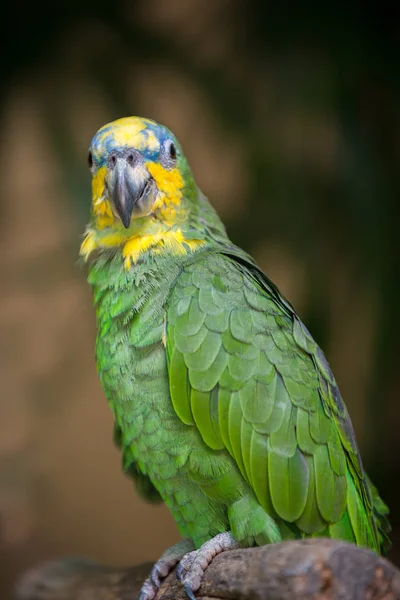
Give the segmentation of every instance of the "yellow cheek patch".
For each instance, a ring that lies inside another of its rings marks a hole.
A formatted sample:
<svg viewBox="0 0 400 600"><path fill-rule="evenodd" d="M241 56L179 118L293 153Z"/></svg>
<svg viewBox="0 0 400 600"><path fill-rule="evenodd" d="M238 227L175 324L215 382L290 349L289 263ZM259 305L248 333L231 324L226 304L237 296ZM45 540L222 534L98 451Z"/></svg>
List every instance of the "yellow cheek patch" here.
<svg viewBox="0 0 400 600"><path fill-rule="evenodd" d="M97 226L100 230L112 225L114 221L114 217L108 200L104 196L105 182L105 178L107 170L106 167L101 167L94 175L92 179L92 209L96 219Z"/></svg>
<svg viewBox="0 0 400 600"><path fill-rule="evenodd" d="M92 194L93 202L99 201L103 198L104 194L105 182L105 178L107 171L106 167L104 166L97 170L97 172L93 175L92 182Z"/></svg>
<svg viewBox="0 0 400 600"><path fill-rule="evenodd" d="M164 168L161 164L154 162L147 162L146 166L150 174L155 181L160 194L154 206L155 210L165 205L173 204L179 206L182 196L182 189L184 184L183 179L178 169L176 168L169 170Z"/></svg>

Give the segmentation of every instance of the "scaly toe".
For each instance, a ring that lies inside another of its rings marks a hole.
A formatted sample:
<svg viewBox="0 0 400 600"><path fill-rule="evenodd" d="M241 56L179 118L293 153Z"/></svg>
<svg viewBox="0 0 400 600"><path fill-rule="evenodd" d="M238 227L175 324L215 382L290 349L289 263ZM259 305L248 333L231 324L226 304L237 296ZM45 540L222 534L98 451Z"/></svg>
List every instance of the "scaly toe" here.
<svg viewBox="0 0 400 600"><path fill-rule="evenodd" d="M176 575L179 581L183 584L186 594L190 600L195 600L194 594L200 588L204 573L216 555L227 550L234 549L239 547L239 543L235 540L230 532L226 532L217 535L213 538L203 544L200 548L185 555L181 560L176 571Z"/></svg>
<svg viewBox="0 0 400 600"><path fill-rule="evenodd" d="M159 569L153 568L150 574L149 578L152 584L158 589L160 585L160 576L158 570Z"/></svg>
<svg viewBox="0 0 400 600"><path fill-rule="evenodd" d="M196 555L191 562L190 569L186 569L180 581L183 583L185 592L190 599L193 600L195 591L196 593L200 587L202 579L203 578L205 569L208 567L208 561L204 559L204 557L200 555Z"/></svg>
<svg viewBox="0 0 400 600"><path fill-rule="evenodd" d="M171 570L171 564L166 561L164 562L161 560L155 564L152 569L149 578L153 584L158 589L160 585L162 580L166 578Z"/></svg>
<svg viewBox="0 0 400 600"><path fill-rule="evenodd" d="M139 595L138 600L154 600L155 597L159 587L159 585L155 585L152 581L150 577L145 580L145 581L142 587Z"/></svg>
<svg viewBox="0 0 400 600"><path fill-rule="evenodd" d="M152 569L149 576L144 583L139 596L139 600L154 600L161 583L169 574L182 557L184 557L186 553L194 547L193 543L190 539L186 539L179 542L165 551L159 560L155 564Z"/></svg>
<svg viewBox="0 0 400 600"><path fill-rule="evenodd" d="M176 576L179 582L183 582L186 574L191 570L193 562L195 561L198 551L196 550L186 554L180 561L176 570Z"/></svg>

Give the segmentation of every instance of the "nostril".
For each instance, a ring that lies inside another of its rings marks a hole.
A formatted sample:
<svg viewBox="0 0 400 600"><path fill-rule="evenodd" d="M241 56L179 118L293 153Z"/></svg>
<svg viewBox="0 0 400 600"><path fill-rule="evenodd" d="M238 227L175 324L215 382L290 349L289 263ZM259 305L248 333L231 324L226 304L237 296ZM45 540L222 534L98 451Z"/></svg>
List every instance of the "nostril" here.
<svg viewBox="0 0 400 600"><path fill-rule="evenodd" d="M137 160L137 153L132 149L127 149L123 150L119 149L113 149L109 154L107 160L107 164L109 168L115 168L119 159L123 159L132 167L134 166Z"/></svg>

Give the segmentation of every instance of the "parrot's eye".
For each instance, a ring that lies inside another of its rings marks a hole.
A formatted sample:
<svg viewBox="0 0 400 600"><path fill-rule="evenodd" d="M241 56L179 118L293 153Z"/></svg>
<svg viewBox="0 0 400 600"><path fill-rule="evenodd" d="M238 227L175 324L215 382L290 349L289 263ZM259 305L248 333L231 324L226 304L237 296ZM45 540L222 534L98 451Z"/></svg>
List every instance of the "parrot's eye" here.
<svg viewBox="0 0 400 600"><path fill-rule="evenodd" d="M93 164L93 157L91 152L89 150L88 157L88 165L90 169L92 168Z"/></svg>
<svg viewBox="0 0 400 600"><path fill-rule="evenodd" d="M160 156L161 163L165 168L170 169L174 167L177 159L177 154L178 154L176 146L173 141L169 139L165 141L161 149Z"/></svg>
<svg viewBox="0 0 400 600"><path fill-rule="evenodd" d="M176 148L173 142L170 142L169 149L169 155L172 160L175 160L177 156Z"/></svg>

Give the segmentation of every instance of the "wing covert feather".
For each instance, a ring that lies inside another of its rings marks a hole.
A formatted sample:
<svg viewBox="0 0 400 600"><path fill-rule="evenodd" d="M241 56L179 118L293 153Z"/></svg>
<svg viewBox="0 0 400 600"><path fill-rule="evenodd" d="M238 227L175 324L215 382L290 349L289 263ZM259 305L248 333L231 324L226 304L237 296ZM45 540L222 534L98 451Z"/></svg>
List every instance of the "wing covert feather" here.
<svg viewBox="0 0 400 600"><path fill-rule="evenodd" d="M337 536L343 527L351 527L357 540L371 541L372 528L359 523L360 504L368 504L368 493L352 427L329 366L322 352L288 303L255 272L233 261L231 257L215 254L187 265L177 281L169 299L167 323L167 348L171 397L176 413L186 424L196 426L204 442L213 450L227 451L235 461L244 479L252 488L260 504L269 515L294 524L300 535L317 533L338 522L345 513L344 522L331 531Z"/></svg>

